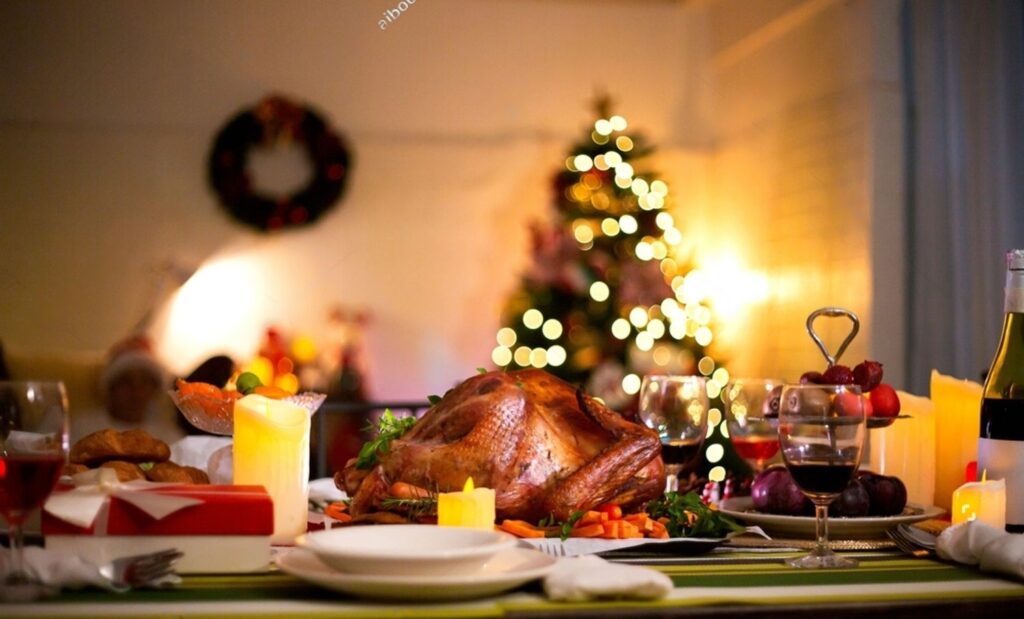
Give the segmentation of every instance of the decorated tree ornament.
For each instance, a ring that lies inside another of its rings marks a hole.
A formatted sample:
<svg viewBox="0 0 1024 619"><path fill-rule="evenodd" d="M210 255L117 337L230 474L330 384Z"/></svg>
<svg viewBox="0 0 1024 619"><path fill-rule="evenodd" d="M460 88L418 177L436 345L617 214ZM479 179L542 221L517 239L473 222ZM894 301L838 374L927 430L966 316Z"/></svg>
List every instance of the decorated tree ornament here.
<svg viewBox="0 0 1024 619"><path fill-rule="evenodd" d="M269 231L312 224L334 206L342 196L351 170L352 156L342 136L330 127L318 113L281 96L273 95L265 98L254 107L242 111L229 120L215 137L208 163L209 182L226 211L238 221L262 231ZM282 147L293 144L300 146L304 150L312 168L309 181L289 195L268 195L255 189L248 160L254 149Z"/></svg>

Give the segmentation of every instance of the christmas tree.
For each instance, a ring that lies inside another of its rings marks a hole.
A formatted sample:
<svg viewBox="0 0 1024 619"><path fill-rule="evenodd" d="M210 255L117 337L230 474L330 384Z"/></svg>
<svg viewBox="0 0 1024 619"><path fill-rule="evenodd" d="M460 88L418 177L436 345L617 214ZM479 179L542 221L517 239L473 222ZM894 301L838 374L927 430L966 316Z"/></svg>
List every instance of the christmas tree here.
<svg viewBox="0 0 1024 619"><path fill-rule="evenodd" d="M627 133L627 121L620 115L611 115L607 98L596 103L597 119L573 148L553 183L554 216L547 223L534 223L531 230L533 259L518 288L507 303L491 360L501 368L541 367L571 383L580 384L615 410L633 411L643 375L651 373L696 374L708 377L709 397L716 399L729 374L707 352L713 338L712 310L707 297L707 280L686 255L684 235L678 225L668 185L645 165L652 150L641 135ZM711 447L724 441L720 432L714 432L706 444L715 461L722 461L729 446ZM712 425L723 425L719 404L709 417ZM713 472L712 478L724 479L724 470Z"/></svg>

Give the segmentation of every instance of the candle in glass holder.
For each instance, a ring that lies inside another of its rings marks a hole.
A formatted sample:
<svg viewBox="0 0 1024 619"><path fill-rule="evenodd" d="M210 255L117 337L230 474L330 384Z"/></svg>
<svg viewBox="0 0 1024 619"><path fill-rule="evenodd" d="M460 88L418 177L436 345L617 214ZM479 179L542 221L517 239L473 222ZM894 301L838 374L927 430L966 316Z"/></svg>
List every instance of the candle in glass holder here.
<svg viewBox="0 0 1024 619"><path fill-rule="evenodd" d="M466 482L463 490L459 492L439 493L438 498L438 526L463 527L486 530L493 530L495 519L495 490L487 488L475 488L471 476Z"/></svg>
<svg viewBox="0 0 1024 619"><path fill-rule="evenodd" d="M933 404L929 399L898 391L902 414L906 414L910 418L899 420L887 427L871 431L870 440L870 469L884 475L895 476L901 479L906 487L908 501L927 506L935 503L935 479L936 425Z"/></svg>
<svg viewBox="0 0 1024 619"><path fill-rule="evenodd" d="M953 494L951 518L953 525L975 519L985 523L1001 531L1005 530L1006 518L1006 489L1004 480L987 480L984 470L981 481L975 482L969 482L959 487Z"/></svg>
<svg viewBox="0 0 1024 619"><path fill-rule="evenodd" d="M233 483L241 485L263 485L273 500L274 532L270 542L277 544L291 544L297 536L306 532L308 516L308 496L310 417L307 410L295 404L258 395L249 395L237 401L234 408Z"/></svg>

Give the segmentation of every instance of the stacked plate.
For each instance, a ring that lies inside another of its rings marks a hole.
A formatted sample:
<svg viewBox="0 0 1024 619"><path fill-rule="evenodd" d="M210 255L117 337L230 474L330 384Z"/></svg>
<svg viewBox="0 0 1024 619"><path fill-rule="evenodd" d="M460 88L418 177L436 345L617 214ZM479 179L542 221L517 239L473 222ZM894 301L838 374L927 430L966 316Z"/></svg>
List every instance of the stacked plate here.
<svg viewBox="0 0 1024 619"><path fill-rule="evenodd" d="M556 559L535 550L518 546L516 539L504 533L427 525L366 525L315 532L299 537L297 548L277 558L277 564L285 572L326 588L358 596L383 599L448 600L487 596L511 589L546 575L554 565Z"/></svg>

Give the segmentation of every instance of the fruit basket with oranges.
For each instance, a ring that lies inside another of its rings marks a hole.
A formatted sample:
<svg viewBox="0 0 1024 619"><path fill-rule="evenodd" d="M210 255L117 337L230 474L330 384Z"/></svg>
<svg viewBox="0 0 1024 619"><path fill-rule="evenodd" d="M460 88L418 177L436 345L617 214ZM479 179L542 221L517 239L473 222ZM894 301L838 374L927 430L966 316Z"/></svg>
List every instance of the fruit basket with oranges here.
<svg viewBox="0 0 1024 619"><path fill-rule="evenodd" d="M308 392L292 394L277 387L263 385L255 374L243 373L236 379L234 389L217 387L210 384L199 382L189 382L179 379L176 383L176 389L169 392L171 398L182 415L195 427L206 432L223 435L232 435L234 426L234 405L237 400L249 394L260 395L271 399L288 401L303 407L312 415L317 411L327 397L323 394Z"/></svg>

